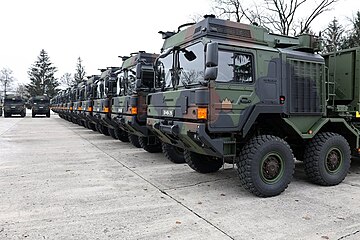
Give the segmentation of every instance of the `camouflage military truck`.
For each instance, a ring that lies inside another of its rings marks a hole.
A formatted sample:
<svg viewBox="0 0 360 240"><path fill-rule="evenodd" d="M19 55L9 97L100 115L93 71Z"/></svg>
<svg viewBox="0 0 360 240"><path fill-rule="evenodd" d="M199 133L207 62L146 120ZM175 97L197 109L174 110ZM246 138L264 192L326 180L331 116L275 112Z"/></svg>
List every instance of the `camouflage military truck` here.
<svg viewBox="0 0 360 240"><path fill-rule="evenodd" d="M96 131L96 123L97 123L93 116L93 102L96 95L96 90L97 86L95 85L95 81L99 79L99 75L94 75L89 77L88 78L88 79L85 86L85 94L84 101L82 101L82 112L84 120L84 126L95 131Z"/></svg>
<svg viewBox="0 0 360 240"><path fill-rule="evenodd" d="M50 116L50 100L48 96L44 95L40 95L38 96L34 96L29 99L29 104L31 108L32 112L32 117L34 117L37 115L47 115L45 116L49 118Z"/></svg>
<svg viewBox="0 0 360 240"><path fill-rule="evenodd" d="M65 115L67 120L72 122L75 123L76 123L75 121L76 117L74 115L74 105L73 107L75 100L76 102L76 86L74 86L72 87L67 89L66 96L65 94L66 100L64 111Z"/></svg>
<svg viewBox="0 0 360 240"><path fill-rule="evenodd" d="M75 88L75 99L73 103L73 115L72 113L73 122L76 123L81 126L84 126L84 118L83 120L84 115L82 113L82 102L84 101L85 97L85 82L80 82Z"/></svg>
<svg viewBox="0 0 360 240"><path fill-rule="evenodd" d="M11 94L4 96L4 102L3 106L4 116L5 118L10 117L13 115L20 115L21 117L25 117L26 115L26 110L25 103L24 99L20 96Z"/></svg>
<svg viewBox="0 0 360 240"><path fill-rule="evenodd" d="M100 78L97 82L97 97L98 98L94 99L93 114L97 121L96 127L99 132L107 136L111 135L112 137L116 139L115 130L119 129L118 128L117 124L112 121L111 116L111 105L112 97L116 95L117 75L120 68L118 67L109 67L106 69L102 69L101 72Z"/></svg>
<svg viewBox="0 0 360 240"><path fill-rule="evenodd" d="M334 54L323 57L316 53L322 47L318 38L308 35L289 37L272 34L262 27L217 19L212 16L207 16L204 20L177 32L162 32L164 40L162 52L156 62L156 87L162 91L148 94L148 113L147 124L162 141L184 149L185 160L192 169L201 173L208 173L218 171L224 163L236 163L241 184L254 195L265 197L277 195L286 189L292 178L294 171L294 154L297 159L304 161L305 171L310 181L322 185L329 186L339 184L345 177L350 165L350 154L359 151L359 104L360 100L358 67L356 63L359 57L358 50Z"/></svg>
<svg viewBox="0 0 360 240"><path fill-rule="evenodd" d="M117 88L118 96L113 98L112 105L112 118L119 126L123 131L127 132L129 141L135 146L144 148L147 152L161 152L161 142L155 135L148 131L146 124L146 119L147 115L146 110L146 95L154 89L154 70L153 63L158 55L147 53L143 51L138 51L140 52L132 53L130 57L122 57L123 62L121 70L118 76L118 86Z"/></svg>

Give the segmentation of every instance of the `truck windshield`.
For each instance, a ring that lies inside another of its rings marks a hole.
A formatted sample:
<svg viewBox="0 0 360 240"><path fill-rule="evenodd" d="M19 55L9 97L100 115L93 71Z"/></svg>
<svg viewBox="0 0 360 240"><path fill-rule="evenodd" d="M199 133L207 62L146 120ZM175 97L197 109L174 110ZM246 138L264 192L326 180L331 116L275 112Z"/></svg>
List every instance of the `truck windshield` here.
<svg viewBox="0 0 360 240"><path fill-rule="evenodd" d="M96 98L99 99L105 98L104 97L104 82L105 81L101 80L97 83L97 94Z"/></svg>
<svg viewBox="0 0 360 240"><path fill-rule="evenodd" d="M49 102L49 100L43 99L35 99L34 98L33 103L38 104L48 104Z"/></svg>
<svg viewBox="0 0 360 240"><path fill-rule="evenodd" d="M125 95L130 95L135 91L136 73L136 66L128 69L125 69L125 79L124 83Z"/></svg>
<svg viewBox="0 0 360 240"><path fill-rule="evenodd" d="M123 96L124 94L124 80L125 82L124 78L125 79L124 75L124 71L121 71L118 76L117 86L117 90L116 95L119 96Z"/></svg>
<svg viewBox="0 0 360 240"><path fill-rule="evenodd" d="M11 104L18 104L23 103L23 100L19 99L6 99L5 98L4 103Z"/></svg>
<svg viewBox="0 0 360 240"><path fill-rule="evenodd" d="M204 48L202 43L197 43L187 47L174 50L168 55L158 60L158 74L160 82L164 82L165 88L175 88L179 86L189 87L190 85L194 85L199 84L204 77Z"/></svg>

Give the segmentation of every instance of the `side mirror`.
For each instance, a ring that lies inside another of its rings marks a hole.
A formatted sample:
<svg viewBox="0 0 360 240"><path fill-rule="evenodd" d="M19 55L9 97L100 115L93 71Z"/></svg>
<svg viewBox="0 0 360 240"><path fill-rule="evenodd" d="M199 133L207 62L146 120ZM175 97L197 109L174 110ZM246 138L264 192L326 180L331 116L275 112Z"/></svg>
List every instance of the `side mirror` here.
<svg viewBox="0 0 360 240"><path fill-rule="evenodd" d="M138 63L136 67L136 79L141 79L142 76L141 75L142 68L140 63Z"/></svg>
<svg viewBox="0 0 360 240"><path fill-rule="evenodd" d="M218 66L218 43L214 42L210 42L212 43L208 43L206 49L206 67L214 67Z"/></svg>
<svg viewBox="0 0 360 240"><path fill-rule="evenodd" d="M204 77L205 80L216 80L218 73L218 68L216 67L206 67Z"/></svg>
<svg viewBox="0 0 360 240"><path fill-rule="evenodd" d="M206 47L206 65L204 77L205 80L216 80L218 73L218 43L212 42L213 43L208 43Z"/></svg>
<svg viewBox="0 0 360 240"><path fill-rule="evenodd" d="M136 89L137 88L141 88L142 83L141 79L137 79L135 82Z"/></svg>

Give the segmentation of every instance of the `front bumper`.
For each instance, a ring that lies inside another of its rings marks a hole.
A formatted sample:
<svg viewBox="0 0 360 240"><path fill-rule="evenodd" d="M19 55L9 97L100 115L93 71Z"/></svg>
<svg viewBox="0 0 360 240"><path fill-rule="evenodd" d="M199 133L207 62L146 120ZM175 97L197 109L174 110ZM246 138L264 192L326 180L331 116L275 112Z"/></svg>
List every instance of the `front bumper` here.
<svg viewBox="0 0 360 240"><path fill-rule="evenodd" d="M236 152L236 141L235 141L229 137L225 137L213 138L207 133L206 128L206 123L196 123L190 122L174 121L170 123L160 119L156 119L147 117L147 126L153 131L155 135L159 137L162 141L181 148L187 149L191 151L196 152L200 154L209 155L219 157L230 157L235 156Z"/></svg>

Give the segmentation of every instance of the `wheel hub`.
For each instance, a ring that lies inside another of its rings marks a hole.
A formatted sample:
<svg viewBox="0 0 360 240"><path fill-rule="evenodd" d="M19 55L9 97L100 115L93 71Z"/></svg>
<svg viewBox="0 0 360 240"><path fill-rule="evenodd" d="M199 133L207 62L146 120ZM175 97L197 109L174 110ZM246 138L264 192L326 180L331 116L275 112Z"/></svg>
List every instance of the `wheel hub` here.
<svg viewBox="0 0 360 240"><path fill-rule="evenodd" d="M333 172L337 170L341 164L342 158L341 159L341 154L338 149L334 149L330 151L327 157L326 163L327 169L331 172Z"/></svg>
<svg viewBox="0 0 360 240"><path fill-rule="evenodd" d="M274 156L269 156L264 160L262 168L263 175L266 180L271 180L269 181L276 179L280 173L281 167L281 161L278 157Z"/></svg>

